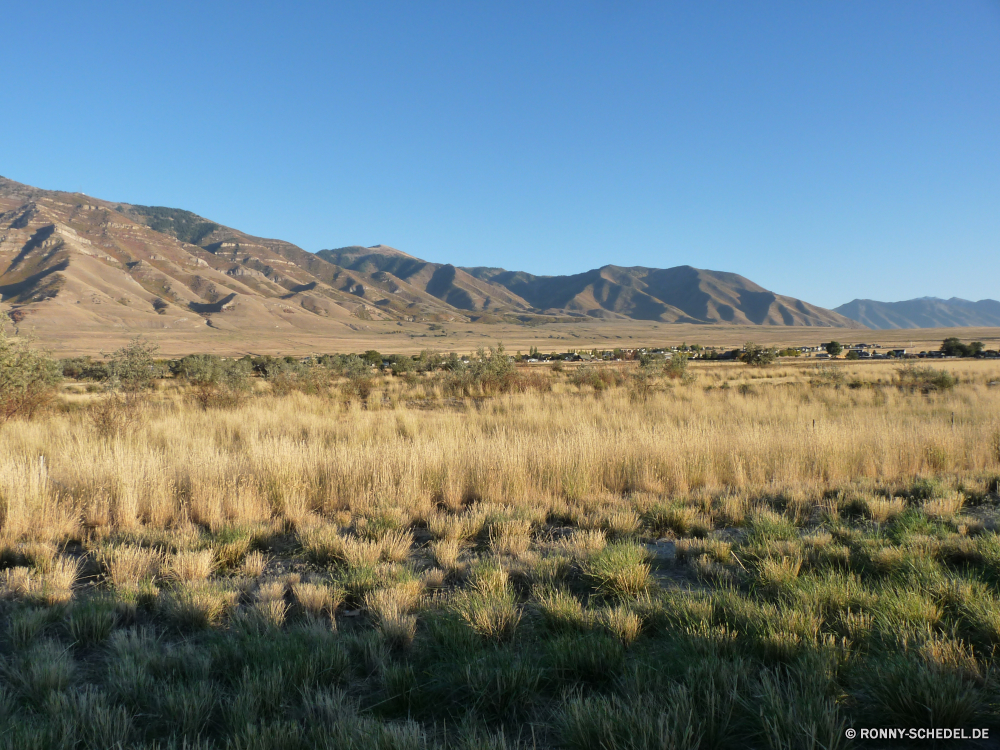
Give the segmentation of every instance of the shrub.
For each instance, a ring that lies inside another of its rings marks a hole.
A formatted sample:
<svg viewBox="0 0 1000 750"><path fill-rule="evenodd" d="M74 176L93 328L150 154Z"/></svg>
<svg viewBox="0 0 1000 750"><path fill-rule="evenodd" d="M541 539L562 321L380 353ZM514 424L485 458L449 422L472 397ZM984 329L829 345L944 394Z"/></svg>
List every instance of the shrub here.
<svg viewBox="0 0 1000 750"><path fill-rule="evenodd" d="M617 369L597 368L589 366L585 366L577 369L570 378L570 382L578 386L588 386L597 391L602 391L612 387L619 386L624 380L622 375Z"/></svg>
<svg viewBox="0 0 1000 750"><path fill-rule="evenodd" d="M176 367L177 374L187 380L192 386L194 398L205 409L215 406L233 406L238 404L250 389L251 363L246 360L231 360L212 355L189 355L180 360Z"/></svg>
<svg viewBox="0 0 1000 750"><path fill-rule="evenodd" d="M450 375L445 382L445 390L453 395L460 396L471 396L479 393L488 396L504 393L525 391L541 382L536 378L518 375L513 360L507 355L502 342L495 348L479 348L476 355L466 364L456 358L455 363L449 363Z"/></svg>
<svg viewBox="0 0 1000 750"><path fill-rule="evenodd" d="M142 423L146 401L146 392L151 388L154 377L160 374L159 367L153 357L158 347L139 336L133 339L125 346L116 351L109 357L104 384L106 395L102 401L92 407L90 414L98 433L104 437L112 437L125 434L135 429Z"/></svg>
<svg viewBox="0 0 1000 750"><path fill-rule="evenodd" d="M777 350L773 348L768 348L760 346L752 342L746 342L742 351L739 356L739 360L750 366L757 367L765 367L773 363L777 356Z"/></svg>
<svg viewBox="0 0 1000 750"><path fill-rule="evenodd" d="M32 347L24 341L13 342L7 336L4 318L0 315L0 424L12 418L32 418L54 399L61 376L60 368L57 362Z"/></svg>
<svg viewBox="0 0 1000 750"><path fill-rule="evenodd" d="M153 379L161 374L159 366L153 356L159 347L147 341L141 336L136 336L127 344L110 355L107 365L107 374L106 387L111 391L123 393L139 393L151 389Z"/></svg>
<svg viewBox="0 0 1000 750"><path fill-rule="evenodd" d="M284 395L296 391L311 394L321 393L328 387L331 369L318 362L303 362L291 356L280 358L267 356L242 359L255 372L269 383L272 392L278 395Z"/></svg>
<svg viewBox="0 0 1000 750"><path fill-rule="evenodd" d="M666 377L673 379L687 379L688 354L684 353L674 353L672 357L666 361L663 370Z"/></svg>
<svg viewBox="0 0 1000 750"><path fill-rule="evenodd" d="M107 367L104 362L94 361L89 355L84 357L66 358L60 360L59 364L63 377L80 380L103 381L108 376Z"/></svg>
<svg viewBox="0 0 1000 750"><path fill-rule="evenodd" d="M934 391L943 391L953 389L957 383L957 379L947 371L939 370L929 367L921 367L914 365L909 365L900 369L897 374L898 384L901 389L926 393Z"/></svg>

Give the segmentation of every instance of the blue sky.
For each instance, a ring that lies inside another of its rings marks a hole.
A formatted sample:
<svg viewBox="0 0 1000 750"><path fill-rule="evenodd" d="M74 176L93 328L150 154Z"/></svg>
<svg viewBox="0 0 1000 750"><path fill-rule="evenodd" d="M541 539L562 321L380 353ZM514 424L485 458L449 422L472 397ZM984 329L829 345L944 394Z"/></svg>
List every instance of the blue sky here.
<svg viewBox="0 0 1000 750"><path fill-rule="evenodd" d="M0 123L0 174L39 187L80 191L111 200L180 207L258 235L286 239L312 251L351 244L389 244L422 258L459 265L492 265L544 274L577 272L609 263L663 267L684 264L742 274L771 289L829 307L860 297L893 300L924 296L1000 297L1000 1L941 2L574 2L227 3L20 3L5 9L5 107Z"/></svg>

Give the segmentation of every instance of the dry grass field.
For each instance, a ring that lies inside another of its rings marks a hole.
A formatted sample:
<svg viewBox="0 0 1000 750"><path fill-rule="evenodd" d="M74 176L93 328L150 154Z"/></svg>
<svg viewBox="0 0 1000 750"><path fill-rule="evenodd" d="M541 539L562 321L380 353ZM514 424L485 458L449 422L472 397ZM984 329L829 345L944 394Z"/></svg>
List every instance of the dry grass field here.
<svg viewBox="0 0 1000 750"><path fill-rule="evenodd" d="M835 338L844 343L866 342L918 350L936 349L944 338L955 335L965 341L982 340L988 349L1000 349L1000 328L877 330L815 327L672 324L635 320L603 320L581 317L576 322L529 325L510 323L448 322L430 323L357 320L339 327L336 334L261 327L252 334L207 326L198 318L199 326L172 329L98 325L83 328L77 320L30 315L18 328L22 334L34 336L39 343L61 357L115 350L140 333L156 343L162 356L181 356L194 352L208 352L226 356L241 356L249 353L305 356L319 352L350 352L375 348L382 352L411 353L424 349L441 352L468 351L503 340L509 351L528 351L532 345L546 351L577 349L679 345L683 342L726 348L741 347L748 338L769 346L815 346Z"/></svg>
<svg viewBox="0 0 1000 750"><path fill-rule="evenodd" d="M0 748L572 748L582 750L677 748L847 748L846 727L989 727L1000 733L995 647L1000 643L1000 363L957 359L914 369L887 362L777 365L703 364L675 373L630 364L520 370L500 383L443 372L253 380L250 392L231 399L207 399L182 378L166 378L109 422L100 411L110 398L96 383L69 381L48 413L0 426Z"/></svg>

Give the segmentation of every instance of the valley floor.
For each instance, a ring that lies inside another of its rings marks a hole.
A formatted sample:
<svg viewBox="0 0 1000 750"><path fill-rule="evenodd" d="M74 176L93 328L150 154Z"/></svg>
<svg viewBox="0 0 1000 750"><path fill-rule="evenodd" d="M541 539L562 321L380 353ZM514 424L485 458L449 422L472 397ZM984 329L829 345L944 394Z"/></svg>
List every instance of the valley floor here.
<svg viewBox="0 0 1000 750"><path fill-rule="evenodd" d="M955 336L964 341L982 341L987 349L1000 349L1000 328L915 329L878 331L816 327L667 324L648 321L580 319L576 322L529 325L506 323L425 323L357 320L349 324L331 324L320 330L299 330L292 326L270 329L250 323L242 328L231 327L223 320L214 328L195 315L182 327L138 327L127 324L83 326L77 318L61 316L57 310L29 315L18 325L18 333L32 338L58 357L87 355L115 350L140 333L159 347L160 356L183 356L194 351L229 356L261 354L306 356L310 354L376 350L386 353L447 352L465 353L502 341L509 352L524 351L536 346L542 353L575 350L676 346L685 343L725 349L740 348L748 339L765 346L816 346L834 339L846 343L874 343L913 350L937 350L944 338Z"/></svg>

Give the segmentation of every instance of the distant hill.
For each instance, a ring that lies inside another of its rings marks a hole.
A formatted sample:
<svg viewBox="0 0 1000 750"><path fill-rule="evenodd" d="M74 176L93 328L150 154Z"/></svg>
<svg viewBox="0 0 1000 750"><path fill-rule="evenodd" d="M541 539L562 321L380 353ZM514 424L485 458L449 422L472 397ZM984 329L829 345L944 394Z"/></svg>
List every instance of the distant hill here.
<svg viewBox="0 0 1000 750"><path fill-rule="evenodd" d="M537 309L545 311L563 310L603 318L625 318L673 323L724 323L728 324L843 327L854 328L856 324L836 313L793 298L776 294L737 274L705 270L684 266L662 269L609 265L580 274L565 276L539 276L493 268L470 268L462 269L475 277L509 289Z"/></svg>
<svg viewBox="0 0 1000 750"><path fill-rule="evenodd" d="M609 265L580 274L561 276L539 276L492 267L458 267L421 260L380 244L373 247L352 247L319 251L317 255L331 263L356 272L391 275L459 309L472 312L527 313L661 321L672 323L719 323L753 325L785 325L857 327L854 323L832 312L789 297L777 295L736 274L701 270L689 266L661 269Z"/></svg>
<svg viewBox="0 0 1000 750"><path fill-rule="evenodd" d="M0 309L29 320L29 328L56 336L140 329L215 330L237 333L324 334L367 327L365 321L544 323L586 318L648 320L670 323L721 323L742 325L855 327L859 324L837 313L765 289L740 275L681 266L667 269L609 266L569 276L541 276L489 267L464 268L426 261L386 246L339 248L313 254L285 241L253 236L181 209L106 201L81 194L38 189L0 177Z"/></svg>
<svg viewBox="0 0 1000 750"><path fill-rule="evenodd" d="M925 297L899 302L883 302L857 299L838 307L834 311L871 329L892 329L1000 326L1000 302L988 299L973 302L958 298L945 299Z"/></svg>

